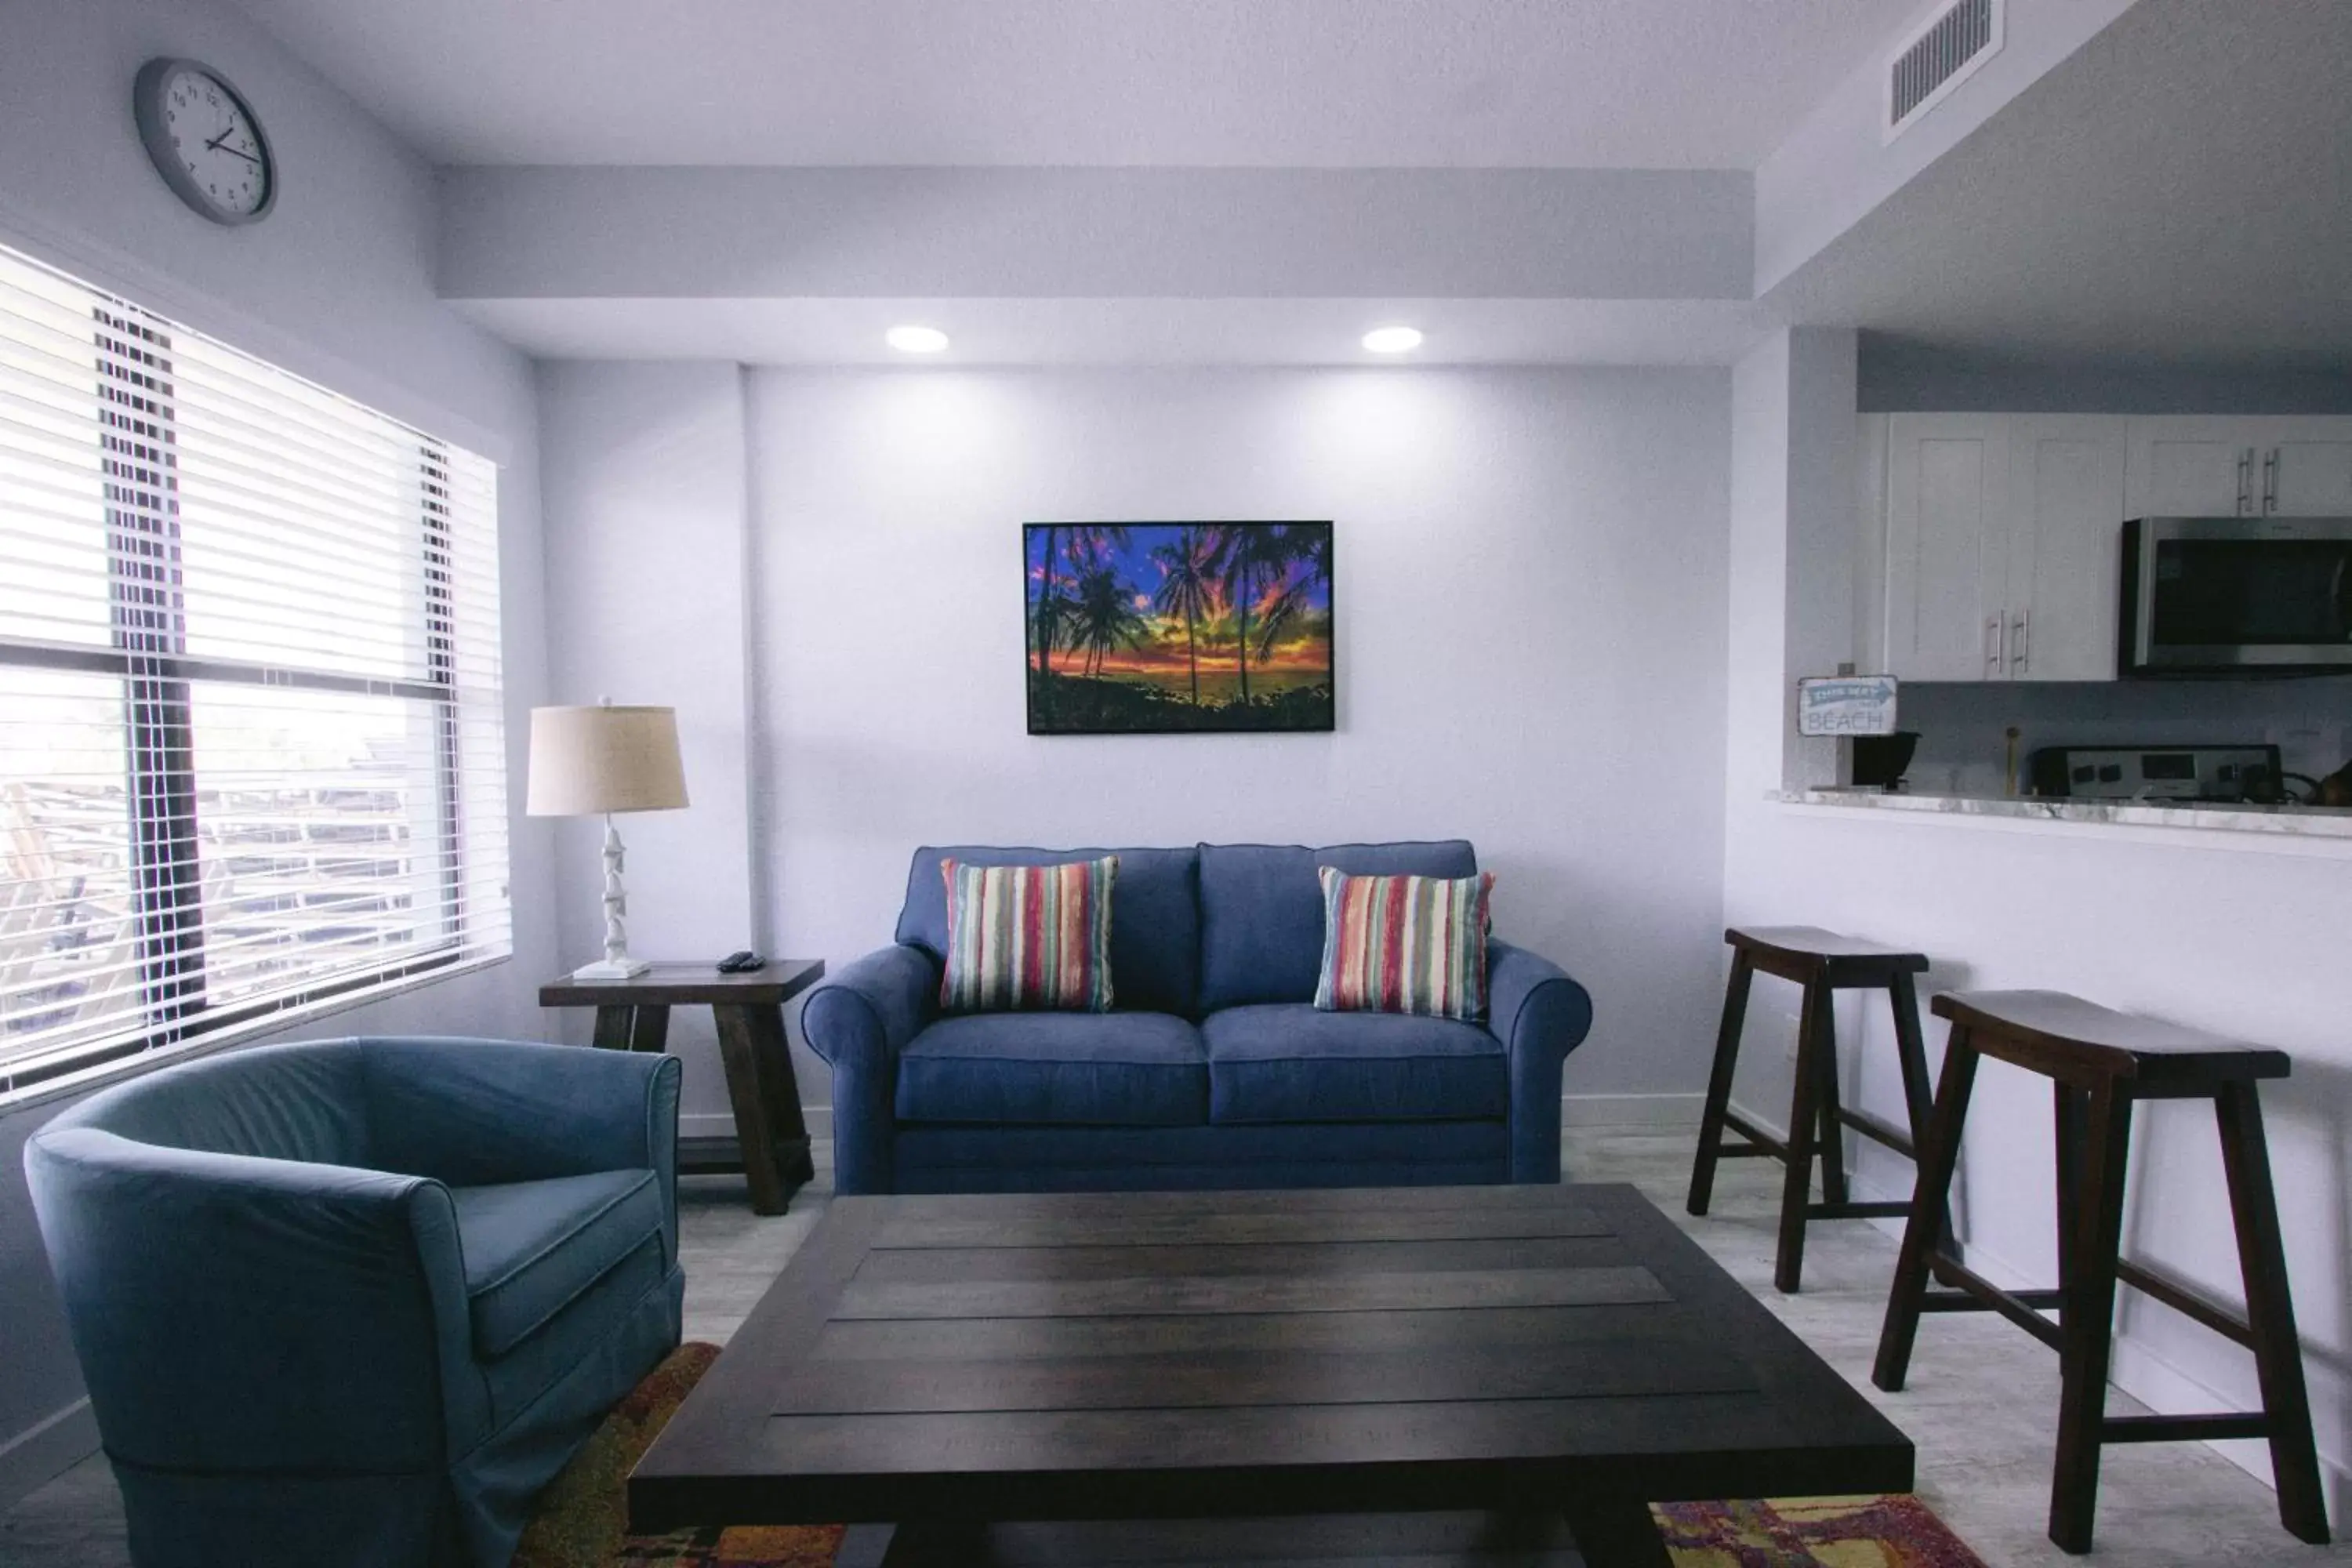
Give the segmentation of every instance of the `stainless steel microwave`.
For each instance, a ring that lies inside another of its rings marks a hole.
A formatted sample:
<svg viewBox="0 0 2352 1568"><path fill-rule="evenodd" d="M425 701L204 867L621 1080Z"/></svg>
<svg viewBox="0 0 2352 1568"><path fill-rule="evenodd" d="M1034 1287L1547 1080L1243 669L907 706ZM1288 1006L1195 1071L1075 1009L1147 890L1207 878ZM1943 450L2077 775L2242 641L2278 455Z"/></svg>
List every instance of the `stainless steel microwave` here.
<svg viewBox="0 0 2352 1568"><path fill-rule="evenodd" d="M2143 677L2277 674L2352 670L2352 518L2174 517L2135 520L2125 524L2119 661L2125 674Z"/></svg>

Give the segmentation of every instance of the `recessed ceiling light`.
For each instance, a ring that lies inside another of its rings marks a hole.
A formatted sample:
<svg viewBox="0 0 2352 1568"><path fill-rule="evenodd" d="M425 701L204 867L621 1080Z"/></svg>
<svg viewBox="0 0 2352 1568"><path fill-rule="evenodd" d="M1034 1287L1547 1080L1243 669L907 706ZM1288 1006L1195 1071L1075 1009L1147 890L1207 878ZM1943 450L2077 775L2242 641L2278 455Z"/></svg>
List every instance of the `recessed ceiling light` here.
<svg viewBox="0 0 2352 1568"><path fill-rule="evenodd" d="M947 334L938 329L919 325L899 325L889 329L886 335L886 342L895 350L911 353L934 353L945 351L950 343Z"/></svg>
<svg viewBox="0 0 2352 1568"><path fill-rule="evenodd" d="M1408 326L1390 326L1376 329L1366 333L1362 340L1363 347L1370 352L1381 353L1395 353L1408 352L1420 346L1424 335L1417 329Z"/></svg>

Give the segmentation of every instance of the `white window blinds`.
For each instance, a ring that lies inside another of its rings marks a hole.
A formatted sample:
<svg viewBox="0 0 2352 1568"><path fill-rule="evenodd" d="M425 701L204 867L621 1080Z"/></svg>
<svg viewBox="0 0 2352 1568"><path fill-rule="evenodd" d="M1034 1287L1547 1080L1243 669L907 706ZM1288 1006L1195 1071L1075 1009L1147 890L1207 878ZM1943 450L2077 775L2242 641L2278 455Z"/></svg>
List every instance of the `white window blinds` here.
<svg viewBox="0 0 2352 1568"><path fill-rule="evenodd" d="M509 952L494 466L488 462L7 251L0 251L0 1099L121 1058Z"/></svg>

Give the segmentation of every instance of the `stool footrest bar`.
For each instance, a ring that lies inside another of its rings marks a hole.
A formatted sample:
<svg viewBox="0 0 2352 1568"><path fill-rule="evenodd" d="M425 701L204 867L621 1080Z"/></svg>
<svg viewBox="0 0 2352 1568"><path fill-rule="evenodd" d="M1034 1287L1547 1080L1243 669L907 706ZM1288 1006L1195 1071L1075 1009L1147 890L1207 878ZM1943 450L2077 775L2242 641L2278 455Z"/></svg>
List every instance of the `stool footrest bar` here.
<svg viewBox="0 0 2352 1568"><path fill-rule="evenodd" d="M2119 1260L2115 1268L2118 1280L2147 1295L2242 1346L2253 1348L2252 1325L2243 1318L2194 1294L2186 1289L2132 1262Z"/></svg>
<svg viewBox="0 0 2352 1568"><path fill-rule="evenodd" d="M1821 1203L1807 1205L1806 1214L1810 1219L1842 1219L1898 1217L1907 1216L1912 1209L1909 1202L1875 1202Z"/></svg>
<svg viewBox="0 0 2352 1568"><path fill-rule="evenodd" d="M1727 1154L1760 1152L1772 1157L1786 1160L1787 1145L1784 1141L1764 1131L1736 1112L1726 1110L1723 1119L1725 1126L1749 1141L1753 1150L1738 1150L1726 1146L1719 1150L1719 1153Z"/></svg>
<svg viewBox="0 0 2352 1568"><path fill-rule="evenodd" d="M2111 1443L2154 1442L2266 1437L2273 1427L2269 1416L2261 1413L2227 1413L2208 1415L2116 1416L2105 1417L2101 1424L2101 1441Z"/></svg>
<svg viewBox="0 0 2352 1568"><path fill-rule="evenodd" d="M1854 1131L1906 1156L1916 1160L1916 1155L1913 1140L1906 1134L1875 1119L1860 1112L1842 1108L1838 1116L1843 1124Z"/></svg>
<svg viewBox="0 0 2352 1568"><path fill-rule="evenodd" d="M1957 1288L1987 1310L1993 1310L2053 1350L2063 1349L2063 1338L2061 1325L2041 1316L2034 1307L2032 1298L2043 1299L2052 1306L2061 1305L2063 1294L2055 1291L2011 1292L1995 1285L1948 1257L1936 1253L1929 1259L1931 1275L1937 1282ZM1951 1306L1938 1305L1928 1310L1951 1310ZM1930 1301L1948 1300L1930 1292Z"/></svg>

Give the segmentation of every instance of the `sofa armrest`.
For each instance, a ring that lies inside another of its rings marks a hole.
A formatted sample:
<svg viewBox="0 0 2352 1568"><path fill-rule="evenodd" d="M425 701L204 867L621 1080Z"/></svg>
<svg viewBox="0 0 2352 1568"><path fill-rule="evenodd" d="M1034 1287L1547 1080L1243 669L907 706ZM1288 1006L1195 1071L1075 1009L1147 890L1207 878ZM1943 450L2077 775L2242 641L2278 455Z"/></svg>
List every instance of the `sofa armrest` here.
<svg viewBox="0 0 2352 1568"><path fill-rule="evenodd" d="M802 1014L802 1029L811 1047L832 1069L836 1194L886 1194L893 1191L896 1060L898 1053L936 1015L940 973L935 962L920 949L901 943L859 958L810 994Z"/></svg>
<svg viewBox="0 0 2352 1568"><path fill-rule="evenodd" d="M1511 1179L1517 1183L1557 1183L1560 1178L1560 1119L1562 1065L1567 1055L1587 1037L1593 1015L1587 990L1558 965L1529 952L1497 941L1488 942L1488 994L1490 1026L1508 1052L1511 1089L1510 1130Z"/></svg>
<svg viewBox="0 0 2352 1568"><path fill-rule="evenodd" d="M163 1469L390 1472L436 1469L488 1433L488 1398L474 1371L456 1214L447 1188L429 1178L144 1144L89 1126L38 1133L26 1145L25 1164L37 1217L107 1449L116 1459Z"/></svg>

